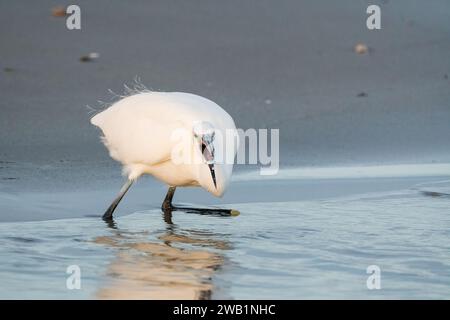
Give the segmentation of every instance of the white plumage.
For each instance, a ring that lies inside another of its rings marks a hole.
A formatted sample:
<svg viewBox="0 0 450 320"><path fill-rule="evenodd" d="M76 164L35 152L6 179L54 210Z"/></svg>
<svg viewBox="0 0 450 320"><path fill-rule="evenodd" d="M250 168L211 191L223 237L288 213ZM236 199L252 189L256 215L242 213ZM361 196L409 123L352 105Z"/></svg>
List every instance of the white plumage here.
<svg viewBox="0 0 450 320"><path fill-rule="evenodd" d="M173 157L173 148L181 148L183 152L192 152L194 159L198 160L202 158L202 148L195 132L196 126L206 124L225 138L227 129L237 131L234 122L230 115L217 104L205 98L193 94L177 92L144 92L123 98L92 118L91 123L101 129L103 133L102 139L112 158L123 164L124 172L131 181L135 180L144 174L149 174L170 186L200 186L216 196L222 196L226 189L231 177L233 167L233 163L220 163L215 159L214 170L216 182L212 180L210 169L206 161L198 161L194 163L175 163ZM226 147L222 139L214 139L208 147L218 150L223 150L226 154L231 152L233 160L238 146L234 145L231 149ZM188 138L180 144L180 140L174 139L174 132L181 129L188 133Z"/></svg>

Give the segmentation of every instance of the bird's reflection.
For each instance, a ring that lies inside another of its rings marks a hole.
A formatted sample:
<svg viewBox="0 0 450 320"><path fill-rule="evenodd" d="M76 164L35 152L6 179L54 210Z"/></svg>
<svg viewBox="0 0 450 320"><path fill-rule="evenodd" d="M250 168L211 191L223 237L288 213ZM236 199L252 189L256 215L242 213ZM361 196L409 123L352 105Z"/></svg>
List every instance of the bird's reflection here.
<svg viewBox="0 0 450 320"><path fill-rule="evenodd" d="M165 224L165 230L159 234L156 241L148 240L148 233L133 233L120 229L117 223L112 220L106 222L114 235L96 238L95 242L117 249L116 257L107 267L105 284L97 293L97 297L103 299L210 299L214 287L211 279L215 271L223 265L224 257L221 251L231 249L230 244L225 240L226 235L216 234L206 230L193 230L181 228L173 222L172 210L166 210L161 214Z"/></svg>

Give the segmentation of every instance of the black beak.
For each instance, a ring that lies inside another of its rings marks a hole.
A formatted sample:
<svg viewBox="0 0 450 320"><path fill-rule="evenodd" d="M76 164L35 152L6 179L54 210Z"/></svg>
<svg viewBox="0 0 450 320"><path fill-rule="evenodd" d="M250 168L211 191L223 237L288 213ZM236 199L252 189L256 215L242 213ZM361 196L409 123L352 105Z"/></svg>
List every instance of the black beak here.
<svg viewBox="0 0 450 320"><path fill-rule="evenodd" d="M212 142L207 142L202 139L201 149L205 162L208 164L214 185L215 188L217 189L216 179L214 163L214 148L210 143Z"/></svg>
<svg viewBox="0 0 450 320"><path fill-rule="evenodd" d="M217 189L216 180L215 171L214 164L208 164L211 174L215 188Z"/></svg>

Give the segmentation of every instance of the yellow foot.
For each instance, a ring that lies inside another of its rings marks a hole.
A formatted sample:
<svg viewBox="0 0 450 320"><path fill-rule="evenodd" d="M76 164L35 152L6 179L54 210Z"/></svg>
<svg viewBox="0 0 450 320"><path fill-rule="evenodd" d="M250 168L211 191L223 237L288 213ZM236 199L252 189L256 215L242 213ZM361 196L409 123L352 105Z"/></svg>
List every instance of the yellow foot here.
<svg viewBox="0 0 450 320"><path fill-rule="evenodd" d="M239 216L240 214L241 213L237 210L231 209L230 214L232 216Z"/></svg>

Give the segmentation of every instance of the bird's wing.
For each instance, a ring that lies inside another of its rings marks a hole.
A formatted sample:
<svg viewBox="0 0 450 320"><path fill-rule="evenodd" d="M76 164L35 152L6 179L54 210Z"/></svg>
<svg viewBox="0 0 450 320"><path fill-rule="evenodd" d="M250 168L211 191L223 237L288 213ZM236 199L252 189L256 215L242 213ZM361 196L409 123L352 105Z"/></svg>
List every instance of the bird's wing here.
<svg viewBox="0 0 450 320"><path fill-rule="evenodd" d="M102 131L104 135L102 139L112 158L124 164L138 164L153 165L170 159L173 148L176 142L173 137L173 133L175 130L183 127L183 123L178 120L176 116L171 116L169 112L161 112L166 110L160 106L153 107L150 101L146 101L142 99L132 99L135 97L129 97L120 101L114 105L93 117L90 122L99 127Z"/></svg>

